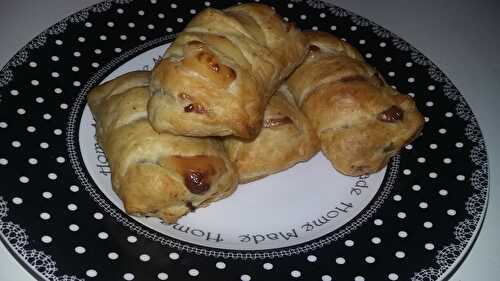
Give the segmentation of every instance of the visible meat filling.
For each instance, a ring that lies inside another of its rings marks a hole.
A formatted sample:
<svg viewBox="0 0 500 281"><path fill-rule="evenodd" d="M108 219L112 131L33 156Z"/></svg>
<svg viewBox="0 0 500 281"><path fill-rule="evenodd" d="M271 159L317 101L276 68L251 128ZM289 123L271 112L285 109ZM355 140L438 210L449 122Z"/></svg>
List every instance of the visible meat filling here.
<svg viewBox="0 0 500 281"><path fill-rule="evenodd" d="M197 103L192 103L184 107L184 111L187 112L194 112L199 114L206 113L206 109L201 105Z"/></svg>
<svg viewBox="0 0 500 281"><path fill-rule="evenodd" d="M263 125L264 128L269 128L281 126L287 124L293 123L293 121L287 116L280 118L275 118L265 119Z"/></svg>
<svg viewBox="0 0 500 281"><path fill-rule="evenodd" d="M308 49L310 50L308 51L316 52L320 50L320 48L318 46L314 45L310 45Z"/></svg>
<svg viewBox="0 0 500 281"><path fill-rule="evenodd" d="M219 64L216 62L209 62L209 64L208 64L211 69L215 72L219 72L220 68Z"/></svg>
<svg viewBox="0 0 500 281"><path fill-rule="evenodd" d="M393 105L384 111L378 114L377 117L378 121L393 123L402 119L404 114L402 109L400 107Z"/></svg>
<svg viewBox="0 0 500 281"><path fill-rule="evenodd" d="M207 111L201 104L197 103L191 103L184 107L184 112L193 112L201 114L202 113L206 113ZM192 97L191 96L183 92L179 94L179 98L185 101L192 101Z"/></svg>

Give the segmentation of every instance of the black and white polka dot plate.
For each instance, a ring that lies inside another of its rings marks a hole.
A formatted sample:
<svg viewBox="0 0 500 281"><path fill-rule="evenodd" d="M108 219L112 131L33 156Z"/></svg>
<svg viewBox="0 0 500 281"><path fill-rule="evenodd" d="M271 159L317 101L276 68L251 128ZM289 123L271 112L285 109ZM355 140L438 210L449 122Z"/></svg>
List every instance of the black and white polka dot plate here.
<svg viewBox="0 0 500 281"><path fill-rule="evenodd" d="M2 178L0 193L0 238L13 255L39 280L69 281L76 280L352 280L443 280L450 276L471 247L478 233L484 216L488 194L488 165L485 145L478 124L465 100L441 70L407 42L377 24L341 8L316 0L271 2L279 13L302 28L327 31L345 39L359 49L369 63L378 68L392 86L413 97L426 120L423 135L402 150L383 171L370 176L346 177L336 173L321 154L286 171L240 187L234 195L188 215L171 226L153 218L138 218L125 215L120 201L111 189L108 163L102 150L95 142L95 125L84 100L89 88L131 70L149 69L191 18L207 6L222 8L237 3L230 1L156 1L108 0L73 14L40 34L19 51L0 72L0 171Z"/></svg>

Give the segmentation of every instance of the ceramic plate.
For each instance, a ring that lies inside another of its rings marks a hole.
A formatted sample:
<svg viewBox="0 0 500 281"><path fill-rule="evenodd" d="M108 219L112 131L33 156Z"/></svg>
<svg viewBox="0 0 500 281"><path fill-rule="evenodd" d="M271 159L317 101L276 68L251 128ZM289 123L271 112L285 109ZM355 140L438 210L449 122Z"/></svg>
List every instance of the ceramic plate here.
<svg viewBox="0 0 500 281"><path fill-rule="evenodd" d="M302 28L331 32L357 47L368 62L377 68L392 86L414 98L426 121L422 136L406 147L378 174L350 178L336 172L322 154L283 172L240 187L231 197L189 214L174 224L166 224L155 218L131 217L124 213L122 203L111 188L109 163L95 139L95 123L86 104L86 96L92 87L131 70L150 69L172 41L195 14L209 6L223 8L237 3L230 1L191 1L187 2L114 0L102 2L70 16L41 33L18 52L0 72L0 146L0 171L2 178L0 193L0 237L8 249L38 280L321 280L443 280L455 269L471 247L483 221L488 193L488 168L484 141L474 116L463 97L438 67L405 41L379 25L339 7L319 1L297 1L272 3L279 13Z"/></svg>

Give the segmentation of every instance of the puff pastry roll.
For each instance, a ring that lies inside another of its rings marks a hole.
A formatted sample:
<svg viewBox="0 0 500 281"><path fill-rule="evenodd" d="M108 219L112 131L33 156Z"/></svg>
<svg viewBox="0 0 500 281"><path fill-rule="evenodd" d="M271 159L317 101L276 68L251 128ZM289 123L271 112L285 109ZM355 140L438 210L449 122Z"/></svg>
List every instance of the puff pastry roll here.
<svg viewBox="0 0 500 281"><path fill-rule="evenodd" d="M296 105L291 95L283 85L270 100L266 108L263 123L263 127L258 136L252 140L243 140L233 137L229 137L224 140L224 144L231 160L235 163L238 171L240 183L246 183L289 168L299 162L306 161L316 154L320 148L318 139L309 121Z"/></svg>
<svg viewBox="0 0 500 281"><path fill-rule="evenodd" d="M385 166L391 157L398 153L399 149L417 137L422 128L424 121L411 97L401 94L388 85L377 71L364 62L362 57L355 48L330 34L319 32L305 32L309 42L309 53L303 64L288 78L287 84L299 106L310 120L321 142L322 150L335 168L343 174L355 176L377 172Z"/></svg>
<svg viewBox="0 0 500 281"><path fill-rule="evenodd" d="M261 127L266 104L271 96L283 81L305 57L307 50L305 37L293 24L285 22L271 7L260 4L251 3L234 6L223 10L208 8L194 17L167 50L162 59L153 70L151 81L152 96L148 105L149 118L154 129L160 132L168 132L179 135L200 136L220 136L233 135L243 138L252 138L257 135Z"/></svg>
<svg viewBox="0 0 500 281"><path fill-rule="evenodd" d="M158 217L171 224L182 216L196 208L206 206L211 202L222 199L233 192L237 183L237 174L233 164L229 160L221 142L210 138L196 138L156 133L148 122L146 107L150 95L148 87L150 72L138 71L125 74L92 89L88 96L88 103L96 121L97 140L105 152L111 167L113 189L122 200L127 214Z"/></svg>

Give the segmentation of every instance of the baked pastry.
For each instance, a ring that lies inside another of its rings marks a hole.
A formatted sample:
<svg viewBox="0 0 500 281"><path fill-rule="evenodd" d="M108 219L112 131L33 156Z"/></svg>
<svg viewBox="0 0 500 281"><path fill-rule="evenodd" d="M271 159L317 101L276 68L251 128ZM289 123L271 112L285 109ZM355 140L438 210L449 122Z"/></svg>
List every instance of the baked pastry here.
<svg viewBox="0 0 500 281"><path fill-rule="evenodd" d="M266 109L263 123L263 127L258 136L252 140L244 140L234 137L228 137L224 139L224 144L229 155L230 160L235 163L239 176L239 183L246 183L289 168L299 162L306 161L316 154L320 148L318 139L312 127L306 117L296 105L291 95L283 85L270 100Z"/></svg>
<svg viewBox="0 0 500 281"><path fill-rule="evenodd" d="M233 6L223 10L208 8L194 17L167 50L160 61L153 70L151 80L151 88L153 95L148 104L149 119L154 129L160 132L169 132L173 134L195 136L220 136L233 135L243 138L254 138L261 128L265 106L272 95L282 82L304 58L307 51L305 37L293 24L285 22L271 7L260 4L250 3Z"/></svg>
<svg viewBox="0 0 500 281"><path fill-rule="evenodd" d="M415 139L421 131L424 121L411 97L401 94L387 84L379 73L365 62L357 50L347 43L327 33L319 32L305 32L309 42L309 53L303 64L294 71L286 82L296 101L311 122L321 142L322 151L337 170L344 174L354 176L377 172L385 166L391 157L398 153L401 147Z"/></svg>
<svg viewBox="0 0 500 281"><path fill-rule="evenodd" d="M173 223L182 216L196 208L206 206L211 202L224 198L234 192L237 182L237 174L233 165L229 160L221 142L211 138L196 138L155 132L149 123L146 108L150 94L148 88L150 73L142 70L125 74L92 89L88 96L88 103L96 121L96 132L97 140L105 152L112 171L112 185L114 190L122 200L127 213L146 216L156 216L169 223Z"/></svg>

